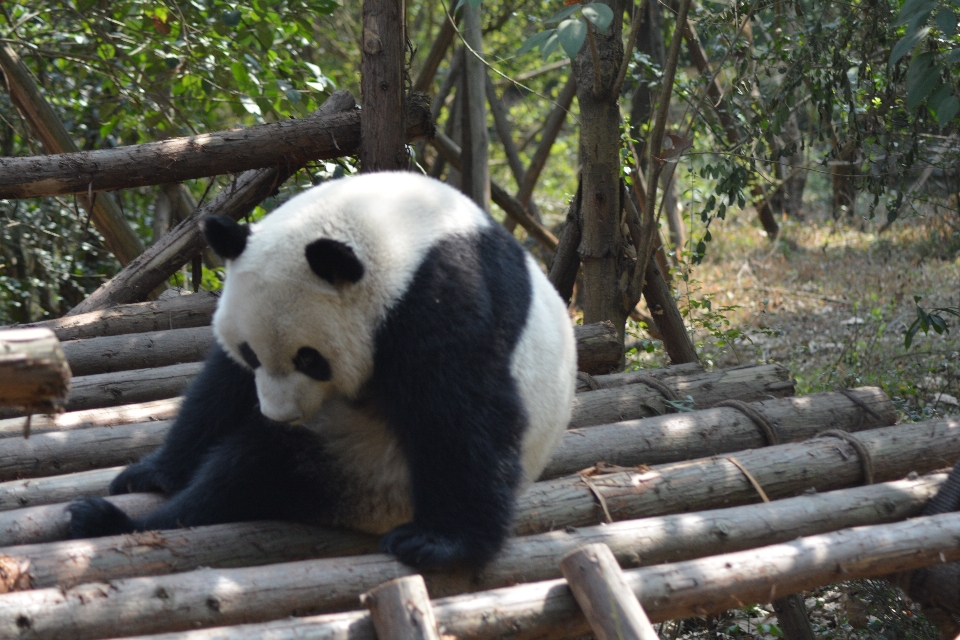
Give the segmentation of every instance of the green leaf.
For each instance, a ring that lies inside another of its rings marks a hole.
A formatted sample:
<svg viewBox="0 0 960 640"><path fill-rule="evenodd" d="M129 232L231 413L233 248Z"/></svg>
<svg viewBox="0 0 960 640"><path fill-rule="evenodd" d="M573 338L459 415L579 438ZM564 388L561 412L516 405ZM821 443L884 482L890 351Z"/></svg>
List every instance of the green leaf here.
<svg viewBox="0 0 960 640"><path fill-rule="evenodd" d="M562 21L570 16L579 9L582 7L578 4L574 4L566 7L549 18L545 22L546 24L550 24Z"/></svg>
<svg viewBox="0 0 960 640"><path fill-rule="evenodd" d="M897 63L905 54L913 49L930 31L929 26L907 34L897 42L892 51L888 64L891 67Z"/></svg>
<svg viewBox="0 0 960 640"><path fill-rule="evenodd" d="M952 11L942 7L937 13L935 18L935 22L938 28L945 36L952 36L957 26L957 15Z"/></svg>
<svg viewBox="0 0 960 640"><path fill-rule="evenodd" d="M944 319L940 316L936 314L929 314L929 319L932 327L933 327L937 334L942 335L946 331L948 332L949 330Z"/></svg>
<svg viewBox="0 0 960 640"><path fill-rule="evenodd" d="M521 55L532 50L535 47L542 49L547 40L555 33L555 29L550 29L538 33L526 39L518 50L516 55Z"/></svg>
<svg viewBox="0 0 960 640"><path fill-rule="evenodd" d="M946 126L956 115L960 107L960 100L954 95L950 95L940 101L938 105L935 107L937 120L940 127Z"/></svg>
<svg viewBox="0 0 960 640"><path fill-rule="evenodd" d="M115 47L108 43L102 43L97 48L97 53L100 58L104 60L108 60L113 58L116 53Z"/></svg>
<svg viewBox="0 0 960 640"><path fill-rule="evenodd" d="M960 62L960 48L956 48L951 51L945 58L947 64L952 65Z"/></svg>
<svg viewBox="0 0 960 640"><path fill-rule="evenodd" d="M906 106L909 111L921 104L939 82L941 68L936 65L929 65L929 62L918 62L930 53L915 57L908 70L906 80L907 95Z"/></svg>
<svg viewBox="0 0 960 640"><path fill-rule="evenodd" d="M901 26L913 20L918 15L922 15L925 11L928 15L936 4L934 0L906 0L902 6L901 9L893 26Z"/></svg>
<svg viewBox="0 0 960 640"><path fill-rule="evenodd" d="M542 57L545 59L549 57L556 49L559 44L559 38L556 30L552 30L549 37L540 49Z"/></svg>
<svg viewBox="0 0 960 640"><path fill-rule="evenodd" d="M601 32L605 31L613 19L613 11L605 4L595 2L582 7L582 15L593 23Z"/></svg>
<svg viewBox="0 0 960 640"><path fill-rule="evenodd" d="M557 29L557 34L559 41L565 52L571 59L576 56L583 44L586 37L586 25L584 21L578 18L573 19L568 19L560 23Z"/></svg>
<svg viewBox="0 0 960 640"><path fill-rule="evenodd" d="M238 25L241 19L241 12L238 10L232 10L230 11L225 11L221 16L221 21L226 25L230 27L234 27Z"/></svg>

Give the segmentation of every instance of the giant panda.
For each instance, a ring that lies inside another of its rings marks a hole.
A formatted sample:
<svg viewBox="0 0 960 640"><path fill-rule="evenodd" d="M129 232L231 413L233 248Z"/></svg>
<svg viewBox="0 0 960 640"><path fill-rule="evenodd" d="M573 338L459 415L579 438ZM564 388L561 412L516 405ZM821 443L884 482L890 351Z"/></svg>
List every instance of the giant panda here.
<svg viewBox="0 0 960 640"><path fill-rule="evenodd" d="M109 487L112 494L160 490L170 499L144 518L134 519L100 497L71 503L71 534L74 538L258 519L277 519L324 524L381 534L381 550L412 566L482 565L494 555L509 532L516 494L539 475L569 422L575 386L576 354L572 327L563 302L534 260L504 228L457 190L427 177L398 172L366 174L327 182L294 197L260 222L248 226L224 217L208 217L203 230L209 245L227 261L226 280L213 320L216 343L201 372L188 389L178 416L161 448L121 472Z"/></svg>

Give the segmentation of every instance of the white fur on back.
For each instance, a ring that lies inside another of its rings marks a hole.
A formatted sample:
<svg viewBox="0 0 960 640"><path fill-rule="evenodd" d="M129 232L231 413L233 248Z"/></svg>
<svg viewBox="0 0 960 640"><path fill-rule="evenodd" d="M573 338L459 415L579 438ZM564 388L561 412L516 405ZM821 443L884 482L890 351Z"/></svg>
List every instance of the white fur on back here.
<svg viewBox="0 0 960 640"><path fill-rule="evenodd" d="M530 276L532 293L529 312L523 332L515 348L511 363L511 372L515 379L528 416L529 423L522 442L522 461L525 473L524 487L538 478L565 432L570 420L576 385L577 355L574 333L566 308L556 291L529 253L526 257L527 270Z"/></svg>

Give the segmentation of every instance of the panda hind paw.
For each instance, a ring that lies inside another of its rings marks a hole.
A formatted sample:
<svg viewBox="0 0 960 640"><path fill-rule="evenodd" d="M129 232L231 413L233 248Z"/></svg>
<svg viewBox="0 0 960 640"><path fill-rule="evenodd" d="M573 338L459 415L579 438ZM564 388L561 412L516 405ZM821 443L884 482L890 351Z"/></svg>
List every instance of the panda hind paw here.
<svg viewBox="0 0 960 640"><path fill-rule="evenodd" d="M408 523L395 528L382 537L380 544L381 552L396 556L403 563L416 568L448 567L457 565L480 566L490 559L496 552L496 546L476 541L472 542L462 538L430 532L413 523Z"/></svg>
<svg viewBox="0 0 960 640"><path fill-rule="evenodd" d="M83 498L72 502L67 506L67 510L70 514L70 537L74 539L89 538L130 533L136 530L136 526L133 520L119 508L102 498Z"/></svg>

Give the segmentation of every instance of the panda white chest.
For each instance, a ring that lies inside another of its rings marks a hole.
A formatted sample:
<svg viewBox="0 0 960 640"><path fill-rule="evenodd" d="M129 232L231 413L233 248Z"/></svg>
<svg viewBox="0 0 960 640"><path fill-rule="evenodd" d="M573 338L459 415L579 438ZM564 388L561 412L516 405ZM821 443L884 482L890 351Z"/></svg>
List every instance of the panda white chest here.
<svg viewBox="0 0 960 640"><path fill-rule="evenodd" d="M338 398L326 400L319 415L303 425L322 440L324 449L337 466L335 476L340 486L331 487L338 495L338 504L332 525L378 534L385 533L394 527L413 520L413 513L408 464L398 441L386 423L372 410Z"/></svg>

